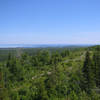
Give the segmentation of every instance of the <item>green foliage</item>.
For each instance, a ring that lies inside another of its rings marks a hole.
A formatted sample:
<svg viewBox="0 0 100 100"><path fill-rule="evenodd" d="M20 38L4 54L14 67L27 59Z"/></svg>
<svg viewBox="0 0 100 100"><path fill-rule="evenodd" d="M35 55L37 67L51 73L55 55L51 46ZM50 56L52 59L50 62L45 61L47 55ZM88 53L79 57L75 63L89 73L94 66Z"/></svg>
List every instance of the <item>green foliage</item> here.
<svg viewBox="0 0 100 100"><path fill-rule="evenodd" d="M93 68L94 73L94 77L96 82L96 86L99 87L100 87L100 51L98 47L94 53L93 57L94 67L93 66L94 70Z"/></svg>
<svg viewBox="0 0 100 100"><path fill-rule="evenodd" d="M92 69L92 63L89 52L87 52L86 55L85 62L84 60L84 65L82 71L83 78L82 85L83 90L84 90L88 93L90 93L92 88L93 88L94 84L93 76Z"/></svg>
<svg viewBox="0 0 100 100"><path fill-rule="evenodd" d="M34 48L27 49L21 48L12 50L12 53L9 49L8 58L6 55L6 60L2 61L0 64L0 100L100 100L100 72L100 50L98 46L91 49L92 48L76 48L71 49L61 48L38 48L32 49ZM87 49L91 51L86 53ZM86 56L85 58L85 52Z"/></svg>
<svg viewBox="0 0 100 100"><path fill-rule="evenodd" d="M48 100L48 98L47 91L46 91L44 82L41 78L39 82L37 82L36 86L37 84L37 93L35 99L36 100Z"/></svg>
<svg viewBox="0 0 100 100"><path fill-rule="evenodd" d="M70 95L69 96L71 100L78 100L78 97L74 91L71 91Z"/></svg>

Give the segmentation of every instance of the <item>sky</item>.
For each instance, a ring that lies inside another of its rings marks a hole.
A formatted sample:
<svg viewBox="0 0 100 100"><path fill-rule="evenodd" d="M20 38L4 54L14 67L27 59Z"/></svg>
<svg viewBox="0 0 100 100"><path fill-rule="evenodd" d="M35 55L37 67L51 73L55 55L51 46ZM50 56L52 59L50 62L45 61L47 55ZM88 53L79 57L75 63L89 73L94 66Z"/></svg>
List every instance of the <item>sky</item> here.
<svg viewBox="0 0 100 100"><path fill-rule="evenodd" d="M100 44L100 0L0 0L0 44Z"/></svg>

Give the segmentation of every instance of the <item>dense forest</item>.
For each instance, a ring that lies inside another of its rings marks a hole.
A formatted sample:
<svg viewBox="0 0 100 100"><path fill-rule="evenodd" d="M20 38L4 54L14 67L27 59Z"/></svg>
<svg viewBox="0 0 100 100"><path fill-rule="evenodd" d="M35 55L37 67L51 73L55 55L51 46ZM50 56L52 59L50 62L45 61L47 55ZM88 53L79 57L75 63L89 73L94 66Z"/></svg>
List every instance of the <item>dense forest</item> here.
<svg viewBox="0 0 100 100"><path fill-rule="evenodd" d="M26 48L4 49L0 49L0 100L100 100L100 46L92 46L94 47L68 48L65 47L61 48Z"/></svg>

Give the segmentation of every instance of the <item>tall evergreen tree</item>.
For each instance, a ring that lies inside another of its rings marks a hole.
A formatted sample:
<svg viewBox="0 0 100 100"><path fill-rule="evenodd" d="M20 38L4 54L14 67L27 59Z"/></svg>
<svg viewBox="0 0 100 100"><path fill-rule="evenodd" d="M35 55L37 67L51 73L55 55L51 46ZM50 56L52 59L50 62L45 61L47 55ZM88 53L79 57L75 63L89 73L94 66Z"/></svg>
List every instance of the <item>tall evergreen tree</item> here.
<svg viewBox="0 0 100 100"><path fill-rule="evenodd" d="M95 49L97 50L94 52L93 60L94 64L94 73L96 85L98 87L100 87L100 53L99 49Z"/></svg>
<svg viewBox="0 0 100 100"><path fill-rule="evenodd" d="M92 66L92 62L90 57L90 53L88 52L87 51L86 55L83 67L82 72L83 79L82 80L82 88L88 93L90 93L92 88L93 88L94 83L93 79Z"/></svg>

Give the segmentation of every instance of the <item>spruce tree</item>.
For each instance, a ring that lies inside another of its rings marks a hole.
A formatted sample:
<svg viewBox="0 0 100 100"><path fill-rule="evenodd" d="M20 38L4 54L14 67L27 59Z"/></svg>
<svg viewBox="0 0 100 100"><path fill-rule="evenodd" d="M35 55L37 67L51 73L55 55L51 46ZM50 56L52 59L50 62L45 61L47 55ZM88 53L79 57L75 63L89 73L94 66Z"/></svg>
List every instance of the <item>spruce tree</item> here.
<svg viewBox="0 0 100 100"><path fill-rule="evenodd" d="M88 52L87 51L86 55L83 67L82 72L83 79L82 80L82 86L83 90L84 90L88 93L90 93L92 88L93 88L94 84L93 78L92 67L92 62L90 57L90 53Z"/></svg>
<svg viewBox="0 0 100 100"><path fill-rule="evenodd" d="M100 51L97 49L94 53L93 59L94 65L94 73L96 85L98 87L100 87Z"/></svg>

